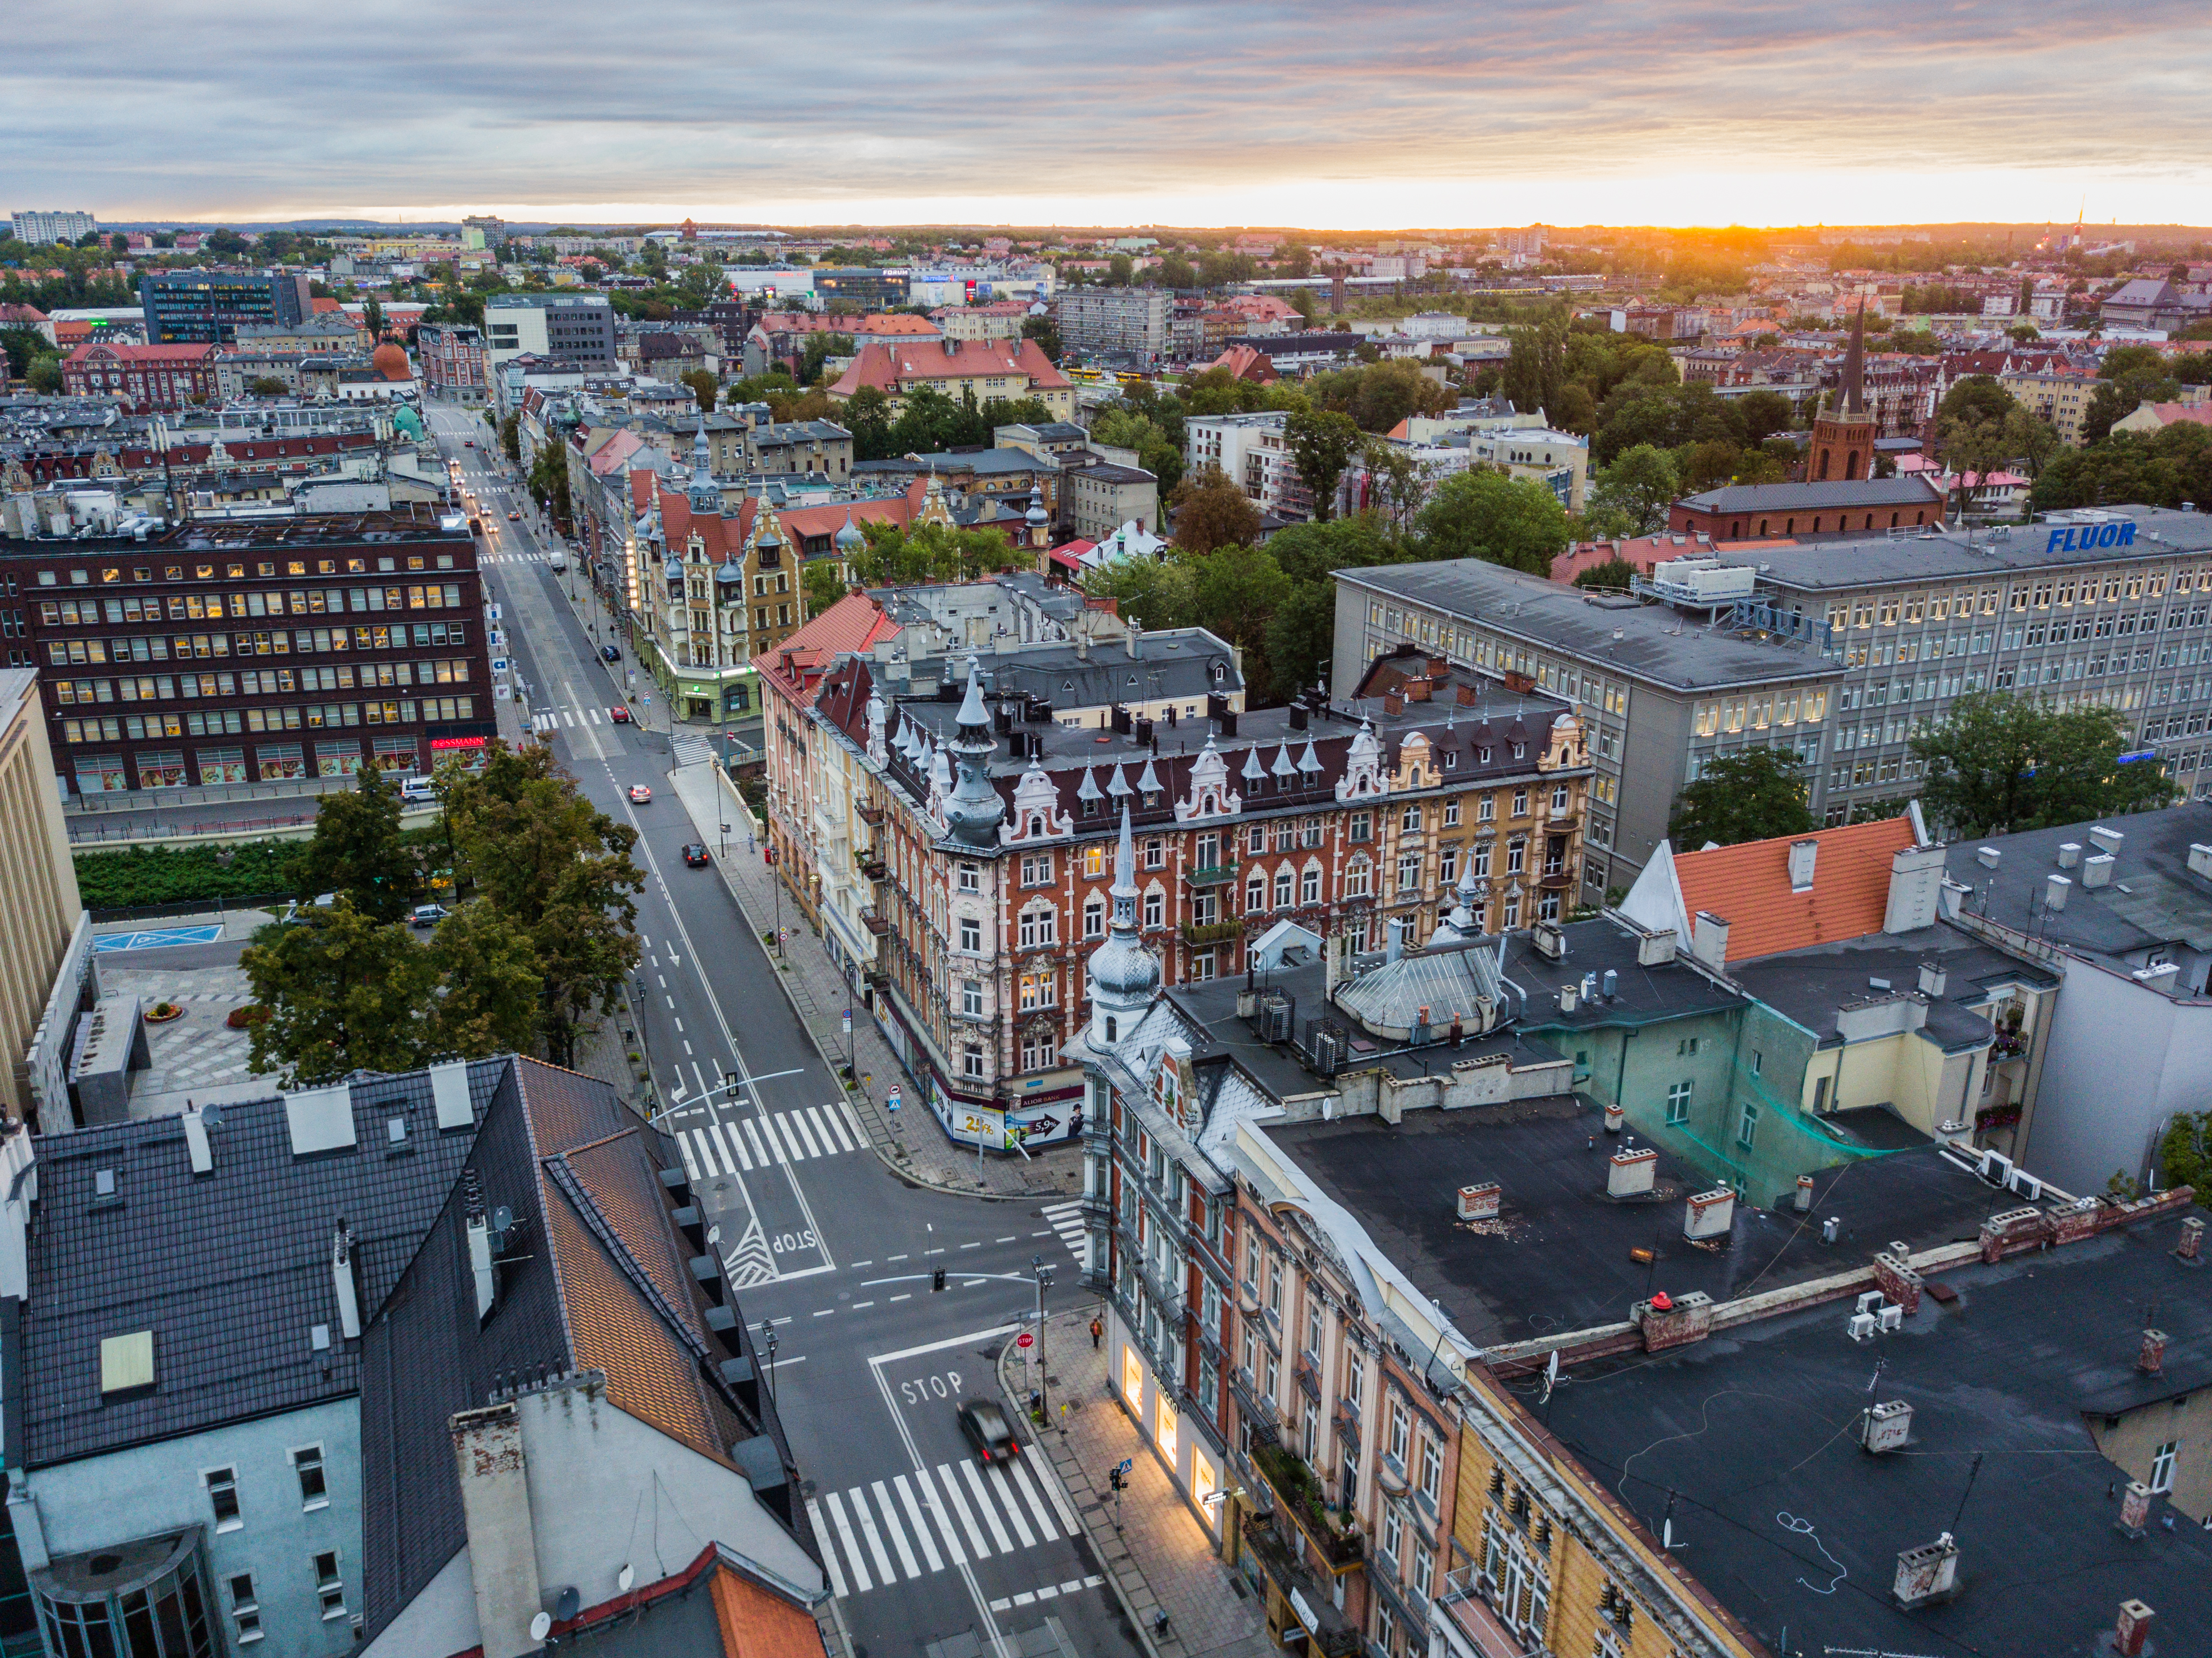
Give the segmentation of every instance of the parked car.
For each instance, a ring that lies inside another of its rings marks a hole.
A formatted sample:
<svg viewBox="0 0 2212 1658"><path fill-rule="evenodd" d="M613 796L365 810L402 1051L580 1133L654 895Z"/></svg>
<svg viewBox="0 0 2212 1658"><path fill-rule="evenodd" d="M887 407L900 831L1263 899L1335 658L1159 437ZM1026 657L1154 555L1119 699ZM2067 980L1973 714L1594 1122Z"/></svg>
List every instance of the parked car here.
<svg viewBox="0 0 2212 1658"><path fill-rule="evenodd" d="M684 846L681 850L682 859L687 865L695 867L706 865L710 862L709 854L702 843L692 842Z"/></svg>
<svg viewBox="0 0 2212 1658"><path fill-rule="evenodd" d="M610 710L610 717L613 723L621 724L630 723L630 714L625 705L615 705Z"/></svg>
<svg viewBox="0 0 2212 1658"><path fill-rule="evenodd" d="M611 664L618 663L621 659L621 653L618 647L611 644L608 644L599 647L599 654L603 661Z"/></svg>
<svg viewBox="0 0 2212 1658"><path fill-rule="evenodd" d="M435 902L430 902L414 907L410 916L410 926L416 928L433 927L450 913L444 907Z"/></svg>
<svg viewBox="0 0 2212 1658"><path fill-rule="evenodd" d="M957 1416L961 1430L983 1462L1009 1460L1019 1455L1019 1442L1000 1406L988 1400L973 1400L961 1405Z"/></svg>
<svg viewBox="0 0 2212 1658"><path fill-rule="evenodd" d="M398 790L399 796L403 802L435 802L437 796L433 780L425 776L411 775L401 780Z"/></svg>
<svg viewBox="0 0 2212 1658"><path fill-rule="evenodd" d="M650 802L653 797L651 789L647 786L639 784L631 786L627 792L629 799L634 804L646 804Z"/></svg>

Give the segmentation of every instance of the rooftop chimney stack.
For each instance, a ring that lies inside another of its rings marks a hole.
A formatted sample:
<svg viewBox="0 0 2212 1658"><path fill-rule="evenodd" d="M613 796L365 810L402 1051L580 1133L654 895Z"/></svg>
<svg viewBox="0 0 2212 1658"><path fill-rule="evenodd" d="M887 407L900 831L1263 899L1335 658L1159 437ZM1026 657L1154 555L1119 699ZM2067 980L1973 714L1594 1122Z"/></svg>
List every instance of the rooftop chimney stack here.
<svg viewBox="0 0 2212 1658"><path fill-rule="evenodd" d="M2124 1489L2118 1523L2119 1529L2132 1537L2140 1539L2144 1532L2153 1494L2147 1485L2139 1480L2130 1480Z"/></svg>
<svg viewBox="0 0 2212 1658"><path fill-rule="evenodd" d="M1675 959L1678 945L1677 934L1670 928L1641 932L1638 939L1638 965L1647 967L1670 963Z"/></svg>
<svg viewBox="0 0 2212 1658"><path fill-rule="evenodd" d="M1944 847L1939 844L1901 847L1893 853L1882 932L1893 935L1916 931L1936 921L1944 873Z"/></svg>
<svg viewBox="0 0 2212 1658"><path fill-rule="evenodd" d="M2060 845L2057 849L2057 862L2060 870L2070 870L2075 868L2080 863L2082 849L2081 843L2069 841Z"/></svg>
<svg viewBox="0 0 2212 1658"><path fill-rule="evenodd" d="M2212 845L2203 843L2192 843L2189 848L2187 857L2187 867L2191 872L2202 877L2212 878Z"/></svg>
<svg viewBox="0 0 2212 1658"><path fill-rule="evenodd" d="M2190 1217L2182 1221L2179 1242L2175 1254L2178 1259L2189 1263L2196 1263L2202 1260L2202 1245L2205 1225L2202 1218Z"/></svg>
<svg viewBox="0 0 2212 1658"><path fill-rule="evenodd" d="M1893 1587L1893 1597L1899 1608L1911 1610L1950 1599L1955 1592L1958 1549L1952 1534L1947 1530L1933 1543L1899 1552Z"/></svg>
<svg viewBox="0 0 2212 1658"><path fill-rule="evenodd" d="M483 1658L519 1658L543 1649L546 1643L532 1633L532 1624L541 1610L541 1593L521 1425L516 1404L511 1401L455 1414L448 1424L457 1461L474 1596Z"/></svg>
<svg viewBox="0 0 2212 1658"><path fill-rule="evenodd" d="M354 1242L349 1224L340 1217L335 1229L331 1264L334 1293L339 1313L338 1323L344 1339L357 1339L362 1333L360 1291L354 1260Z"/></svg>
<svg viewBox="0 0 2212 1658"><path fill-rule="evenodd" d="M1457 1197L1457 1214L1459 1219L1465 1221L1497 1219L1499 1212L1502 1193L1500 1184L1493 1180L1459 1187Z"/></svg>
<svg viewBox="0 0 2212 1658"><path fill-rule="evenodd" d="M2113 879L2116 859L2109 853L2099 853L2086 859L2081 870L2081 884L2086 889L2095 889L2108 886Z"/></svg>
<svg viewBox="0 0 2212 1658"><path fill-rule="evenodd" d="M1626 1146L1609 1158L1607 1191L1609 1197L1649 1196L1654 1187L1657 1153L1650 1147Z"/></svg>
<svg viewBox="0 0 2212 1658"><path fill-rule="evenodd" d="M1813 1175L1802 1173L1796 1179L1794 1203L1796 1212L1809 1213L1813 1206L1815 1182Z"/></svg>
<svg viewBox="0 0 2212 1658"><path fill-rule="evenodd" d="M2112 1649L2117 1658L2140 1658L2145 1650L2148 1637L2156 1614L2152 1607L2138 1599L2130 1599L2120 1603L2113 1637Z"/></svg>
<svg viewBox="0 0 2212 1658"><path fill-rule="evenodd" d="M2098 824L2090 829L2090 839L2096 846L2100 853L2116 855L2125 838L2123 833Z"/></svg>
<svg viewBox="0 0 2212 1658"><path fill-rule="evenodd" d="M1695 916L1692 926L1692 953L1698 961L1715 972L1724 971L1730 922L1702 909Z"/></svg>
<svg viewBox="0 0 2212 1658"><path fill-rule="evenodd" d="M2142 1374L2152 1376L2159 1375L2162 1369L2163 1355L2167 1341L2166 1332L2154 1328L2146 1328L2142 1333L2140 1347L2136 1367Z"/></svg>
<svg viewBox="0 0 2212 1658"><path fill-rule="evenodd" d="M1793 841L1789 847L1788 865L1791 890L1795 893L1809 892L1814 884L1815 865L1820 846L1818 839L1810 837Z"/></svg>
<svg viewBox="0 0 2212 1658"><path fill-rule="evenodd" d="M2063 911L2073 884L2069 877L2054 872L2047 877L2045 906L2047 910L2056 912Z"/></svg>
<svg viewBox="0 0 2212 1658"><path fill-rule="evenodd" d="M1930 960L1920 963L1918 969L1917 987L1921 993L1932 999L1940 999L1944 993L1948 981L1948 974L1939 961Z"/></svg>

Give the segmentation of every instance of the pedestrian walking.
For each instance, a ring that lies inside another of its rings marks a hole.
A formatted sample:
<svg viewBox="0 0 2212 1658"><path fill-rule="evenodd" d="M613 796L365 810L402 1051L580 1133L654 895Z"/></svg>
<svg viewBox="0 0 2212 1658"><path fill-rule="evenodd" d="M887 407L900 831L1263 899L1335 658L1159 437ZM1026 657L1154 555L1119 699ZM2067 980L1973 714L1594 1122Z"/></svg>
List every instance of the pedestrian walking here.
<svg viewBox="0 0 2212 1658"><path fill-rule="evenodd" d="M1090 1330L1095 1351L1099 1348L1103 1328L1102 1321L1095 1315L1090 1325Z"/></svg>

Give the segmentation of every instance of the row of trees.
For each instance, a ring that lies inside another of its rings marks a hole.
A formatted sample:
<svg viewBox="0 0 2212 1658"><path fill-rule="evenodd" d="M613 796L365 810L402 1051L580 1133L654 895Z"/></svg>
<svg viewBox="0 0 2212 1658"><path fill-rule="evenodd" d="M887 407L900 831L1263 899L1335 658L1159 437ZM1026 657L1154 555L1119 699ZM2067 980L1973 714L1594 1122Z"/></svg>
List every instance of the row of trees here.
<svg viewBox="0 0 2212 1658"><path fill-rule="evenodd" d="M1249 693L1256 705L1279 701L1322 678L1334 646L1334 570L1431 559L1474 557L1540 572L1569 544L1570 519L1554 495L1542 484L1480 467L1444 479L1406 521L1374 511L1285 528L1257 546L1257 513L1236 485L1213 468L1187 479L1176 493L1178 544L1164 561L1121 559L1091 574L1085 589L1116 599L1120 613L1152 628L1203 626L1242 650Z"/></svg>
<svg viewBox="0 0 2212 1658"><path fill-rule="evenodd" d="M1944 833L1966 838L2028 830L2161 807L2172 803L2179 792L2154 761L2122 761L2133 746L2130 723L2119 713L2103 708L2056 708L2027 694L1986 692L1960 698L1946 720L1912 738L1911 752L1925 768L1920 799L1924 815ZM1816 827L1808 808L1808 782L1796 757L1785 750L1752 748L1717 758L1679 795L1668 830L1678 850L1803 834Z"/></svg>
<svg viewBox="0 0 2212 1658"><path fill-rule="evenodd" d="M328 1082L357 1070L404 1072L438 1059L539 1052L562 1066L574 1066L583 1021L613 1011L622 986L641 956L633 923L643 877L630 856L635 833L595 809L541 744L513 750L494 742L480 775L447 768L437 780L443 810L442 848L407 843L396 790L380 771L364 766L356 791L325 797L296 871L301 890L331 895L262 930L240 958L261 1014L252 1030L252 1067L283 1074L287 1086ZM441 851L460 902L421 940L408 917L427 888L425 859Z"/></svg>

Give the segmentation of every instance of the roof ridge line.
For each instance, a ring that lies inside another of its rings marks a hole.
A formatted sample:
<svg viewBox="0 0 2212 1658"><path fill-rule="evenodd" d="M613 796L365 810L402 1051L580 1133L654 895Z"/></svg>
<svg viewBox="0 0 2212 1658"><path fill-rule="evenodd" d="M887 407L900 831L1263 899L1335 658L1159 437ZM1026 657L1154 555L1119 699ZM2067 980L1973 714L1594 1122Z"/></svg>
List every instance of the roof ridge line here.
<svg viewBox="0 0 2212 1658"><path fill-rule="evenodd" d="M654 1307L656 1312L698 1359L711 1357L705 1343L677 1313L608 1219L569 1163L569 1152L564 1151L540 1160L558 1187L634 1284Z"/></svg>

